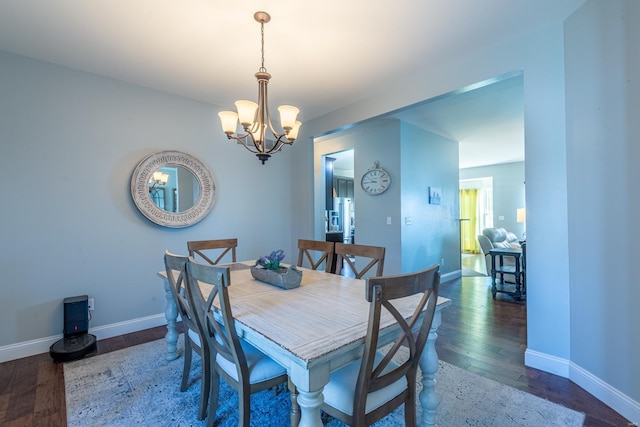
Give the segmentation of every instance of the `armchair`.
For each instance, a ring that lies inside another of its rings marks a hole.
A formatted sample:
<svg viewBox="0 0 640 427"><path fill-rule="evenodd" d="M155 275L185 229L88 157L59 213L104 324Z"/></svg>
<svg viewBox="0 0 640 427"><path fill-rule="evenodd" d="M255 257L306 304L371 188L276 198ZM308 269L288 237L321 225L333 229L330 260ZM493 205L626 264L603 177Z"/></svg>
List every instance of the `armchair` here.
<svg viewBox="0 0 640 427"><path fill-rule="evenodd" d="M490 250L496 248L520 248L521 246L517 237L514 233L509 232L503 228L485 228L482 232L482 234L477 236L478 241L485 259L487 275L491 275L491 257L489 253ZM502 279L511 282L515 281L514 275L510 274L504 274ZM514 265L514 259L510 257L505 257L504 261L505 265Z"/></svg>

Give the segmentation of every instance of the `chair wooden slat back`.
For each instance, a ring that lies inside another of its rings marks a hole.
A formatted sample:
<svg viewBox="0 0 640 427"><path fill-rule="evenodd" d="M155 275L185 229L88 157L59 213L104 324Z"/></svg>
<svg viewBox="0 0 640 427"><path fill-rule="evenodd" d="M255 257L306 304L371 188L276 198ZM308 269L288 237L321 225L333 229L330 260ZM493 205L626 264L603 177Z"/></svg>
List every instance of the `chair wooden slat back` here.
<svg viewBox="0 0 640 427"><path fill-rule="evenodd" d="M231 262L236 262L236 250L238 243L237 238L232 238L230 239L204 240L198 241L188 241L187 245L189 256L200 262L206 262L212 265L216 265L220 263L225 256L230 253L231 255ZM223 249L214 260L214 256L211 252L217 252L221 249Z"/></svg>
<svg viewBox="0 0 640 427"><path fill-rule="evenodd" d="M187 264L187 294L196 314L196 318L209 350L211 367L210 392L207 426L214 426L218 401L219 381L220 377L239 394L239 426L250 426L250 395L255 392L269 388L287 381L287 374L285 369L239 337L234 322L228 290L231 283L230 268L201 263L190 258ZM211 288L207 298L204 298L200 288L203 285ZM214 309L213 304L217 299L219 308Z"/></svg>
<svg viewBox="0 0 640 427"><path fill-rule="evenodd" d="M165 270L171 291L183 323L185 340L185 346L183 370L181 386L181 391L185 391L189 386L189 376L191 368L192 354L194 350L202 359L202 365L203 373L208 371L207 358L202 337L193 307L189 302L187 296L187 281L186 264L188 260L188 256L176 255L166 250L164 257ZM201 383L200 401L198 418L202 420L206 415L206 410L209 393L209 383L206 379ZM203 379L208 377L203 375Z"/></svg>
<svg viewBox="0 0 640 427"><path fill-rule="evenodd" d="M335 242L336 264L336 274L348 275L349 273L342 270L348 267L352 272L355 278L360 279L364 277L367 272L377 265L375 276L382 276L384 267L385 251L384 247L357 244L347 244ZM358 263L358 257L370 260L369 263L359 270L356 266ZM352 261L351 257L355 257L355 261Z"/></svg>
<svg viewBox="0 0 640 427"><path fill-rule="evenodd" d="M325 389L327 395L322 409L329 414L352 426L363 426L372 424L395 410L404 403L405 426L416 426L416 378L418 365L430 331L436 307L440 278L438 265L434 265L419 272L393 276L368 278L366 288L366 299L370 303L368 325L364 351L355 386L349 381L343 382L338 379L341 374L340 370L336 371L336 387L350 389L353 396L353 408L350 414L343 412L331 405L334 400L332 395L334 375ZM396 320L401 330L400 336L390 345L378 348L381 321L390 315ZM402 298L415 295L415 304L407 306L407 301ZM394 358L403 347L409 352L401 358ZM407 309L414 313L406 320L400 313L401 309L405 314ZM377 406L366 408L374 401L380 402ZM373 392L377 392L378 397L372 398Z"/></svg>
<svg viewBox="0 0 640 427"><path fill-rule="evenodd" d="M178 312L182 319L184 325L195 331L198 330L191 308L188 303L186 295L186 287L185 268L188 257L174 254L166 250L164 257L165 269L171 292L178 308Z"/></svg>
<svg viewBox="0 0 640 427"><path fill-rule="evenodd" d="M298 257L297 266L304 267L305 258L307 260L312 270L317 270L324 262L324 272L331 272L334 250L334 242L333 242L299 239L298 242L299 253Z"/></svg>
<svg viewBox="0 0 640 427"><path fill-rule="evenodd" d="M190 261L187 267L189 282L188 295L194 306L202 332L210 346L211 350L236 365L238 372L238 378L243 378L248 381L247 363L235 328L228 291L230 284L230 268L214 266ZM206 301L200 291L198 283L212 286ZM212 305L217 296L221 319L215 320Z"/></svg>

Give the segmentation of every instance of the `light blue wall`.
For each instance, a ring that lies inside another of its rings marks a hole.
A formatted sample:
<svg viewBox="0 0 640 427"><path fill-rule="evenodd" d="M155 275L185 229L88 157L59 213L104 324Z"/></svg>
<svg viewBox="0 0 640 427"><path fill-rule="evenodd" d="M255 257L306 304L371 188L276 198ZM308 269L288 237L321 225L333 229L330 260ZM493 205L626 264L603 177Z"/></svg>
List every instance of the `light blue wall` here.
<svg viewBox="0 0 640 427"><path fill-rule="evenodd" d="M460 270L460 236L459 219L458 143L403 122L401 151L402 167L402 261L403 272L416 271L434 264L440 264L444 260L440 270L442 274ZM430 186L441 188L442 195L441 205L428 204L428 191ZM407 224L406 218L411 218L411 224Z"/></svg>
<svg viewBox="0 0 640 427"><path fill-rule="evenodd" d="M405 75L387 90L319 118L306 122L301 131L301 140L348 127L352 124L372 120L391 111L436 97L475 83L516 71L522 71L524 75L525 144L527 195L527 235L529 264L534 266L529 270L528 311L528 349L531 354L544 356L528 359L529 364L566 375L566 366L555 360L570 360L569 283L568 248L565 244L549 245L547 236L552 235L559 243L568 241L567 218L565 129L564 114L564 39L562 22L557 22L525 36L506 39L503 43L457 56L451 62L441 63L429 70L429 78L425 80L423 72ZM312 147L301 143L293 151L296 163L308 161ZM313 227L312 221L296 218L294 225L304 230ZM301 210L302 218L316 216L311 203L304 214ZM310 183L301 183L300 188L307 189ZM549 259L555 260L550 266Z"/></svg>
<svg viewBox="0 0 640 427"><path fill-rule="evenodd" d="M567 70L567 137L569 228L571 309L571 355L574 363L639 402L640 392L640 313L637 306L640 299L640 263L635 259L640 235L638 224L640 208L640 195L638 191L640 150L640 57L638 53L640 3L636 1L597 2L591 1L566 22Z"/></svg>
<svg viewBox="0 0 640 427"><path fill-rule="evenodd" d="M369 124L357 127L349 131L319 139L315 145L315 164L322 169L321 156L334 152L354 148L354 177L355 223L355 243L383 246L386 248L384 274L398 274L402 271L400 226L401 200L400 123L396 120L387 120L380 123ZM373 196L365 193L361 188L360 179L376 160L380 162L380 166L390 174L392 183L388 190L382 194ZM316 195L324 196L324 180L322 176L318 176ZM317 238L324 239L321 227L324 223L324 218L318 215ZM324 205L324 197L318 198L320 213ZM391 225L387 225L387 217L391 217Z"/></svg>
<svg viewBox="0 0 640 427"><path fill-rule="evenodd" d="M186 252L186 241L204 238L239 237L239 258L251 259L277 248L284 248L290 261L295 259L290 206L292 198L287 185L291 176L291 150L275 155L265 167L249 152L227 141L216 116L217 107L109 79L0 52L0 178L3 207L0 225L0 266L3 294L0 302L0 347L62 334L62 300L66 297L87 294L94 298L96 307L91 328L162 314L166 303L161 281L155 274L163 268L162 259L165 248L181 254ZM143 157L160 150L180 150L196 156L209 166L217 183L218 193L212 212L200 224L184 229L168 229L151 224L136 209L130 197L129 182L134 168Z"/></svg>
<svg viewBox="0 0 640 427"><path fill-rule="evenodd" d="M628 401L627 407L639 414L638 365L640 354L639 314L635 307L640 296L634 282L640 267L633 259L639 231L633 224L640 207L634 185L639 182L638 159L638 56L638 2L620 0L592 1L563 27L563 22L550 22L547 27L478 50L462 53L427 70L410 70L394 82L387 82L372 96L313 120L306 120L297 143L262 165L249 153L225 141L214 114L221 108L0 52L0 175L4 207L0 227L0 264L5 292L0 302L0 347L61 333L62 325L61 298L86 293L97 299L93 327L162 313L165 301L155 272L161 269L162 248L184 252L184 242L197 238L239 236L239 258L253 258L279 246L291 253L297 237L312 237L321 226L314 210L314 182L316 175L312 138L460 88L516 70L524 72L528 258L528 331L526 363L552 372L571 373L581 385L606 388L606 396ZM182 230L168 230L149 223L136 211L129 197L129 178L136 163L150 152L176 148L197 156L210 166L220 190L212 213L198 225ZM399 164L399 158L381 159L382 163ZM565 112L565 58L568 106ZM256 182L272 191L261 191Z"/></svg>
<svg viewBox="0 0 640 427"><path fill-rule="evenodd" d="M525 162L510 163L462 169L460 171L460 179L468 179L486 177L493 177L493 221L494 227L501 227L516 234L521 239L525 230L523 223L518 223L516 217L517 209L526 207L525 198ZM499 218L504 217L503 221Z"/></svg>
<svg viewBox="0 0 640 427"><path fill-rule="evenodd" d="M393 119L385 119L354 127L344 132L334 134L318 139L315 144L315 165L322 170L322 155L354 148L356 243L384 246L386 250L385 265L385 274L397 274L421 269L445 259L443 273L460 270L459 231L458 216L458 143ZM360 177L377 161L390 174L392 183L389 189L382 194L373 196L364 193L359 183ZM443 194L442 204L438 205L428 205L428 185L441 187ZM324 179L318 174L316 184L316 195L324 194ZM317 211L321 212L325 199L318 197ZM407 217L411 217L412 225L405 224ZM318 230L318 238L323 238L322 230ZM391 218L391 224L387 224L387 218Z"/></svg>
<svg viewBox="0 0 640 427"><path fill-rule="evenodd" d="M584 177L571 172L571 187L567 188L568 166L582 162L584 153L580 131L586 121L570 119L567 129L565 118L565 30L563 22L556 22L524 36L505 39L503 43L459 55L453 60L431 68L426 79L422 71L407 75L386 90L304 124L301 141L315 135L322 135L455 90L471 84L518 70L524 73L525 164L527 215L528 293L527 298L527 349L524 360L527 365L572 378L580 385L595 393L601 392L600 397L636 422L640 421L640 398L636 388L628 383L639 384L636 360L640 360L640 336L637 332L638 311L630 308L638 299L638 287L631 284L639 264L632 260L638 232L636 227L624 227L639 207L637 192L621 190L639 182L637 168L631 164L639 158L638 147L630 142L638 139L637 103L640 98L634 76L638 76L638 54L633 50L638 38L630 24L640 19L637 2L618 0L610 3L617 5L599 19L594 11L582 28L570 23L566 28L568 41L576 44L581 37L586 44L593 34L625 31L625 43L615 36L606 48L613 50L604 62L592 52L593 58L586 62L572 63L576 60L567 52L567 65L572 72L566 78L604 96L614 91L613 103L620 109L619 120L625 120L623 156L611 152L611 139L608 134L615 127L598 114L598 105L582 104L599 133L589 136L599 138L592 143L602 154L589 156L583 173L592 172L597 176L616 176L602 194L610 208L604 212L597 210L587 216L588 224L578 217L584 213L583 204L592 208L598 203L594 191L582 181ZM301 171L312 156L312 146L301 144L293 152L296 170ZM304 230L313 229L313 204L310 199L305 211L295 218L294 227ZM595 328L596 334L577 324L594 311L598 311L595 322L603 321L604 326ZM608 80L606 73L593 77L605 63L610 66L607 71L622 69L628 80ZM596 270L597 275L579 274L580 281L570 278L569 272L583 271L586 266ZM588 73L585 84L578 73L594 64L600 64ZM620 292L609 292L612 274L620 282L613 288ZM615 254L608 256L596 248L614 248ZM569 234L569 223L582 224L579 229ZM298 187L308 190L312 184L309 180ZM576 88L569 87L568 97L576 96ZM574 198L585 198L582 204L572 205ZM625 88L626 96L618 95L620 86ZM584 368L573 361L588 361ZM567 132L574 141L567 146ZM591 0L587 6L604 4ZM618 311L611 319L605 321L608 315ZM621 16L628 25L620 26ZM554 244L549 244L549 236L553 236ZM572 103L580 103L584 99L578 98ZM622 215L626 221L616 221ZM622 210L614 215L612 209Z"/></svg>

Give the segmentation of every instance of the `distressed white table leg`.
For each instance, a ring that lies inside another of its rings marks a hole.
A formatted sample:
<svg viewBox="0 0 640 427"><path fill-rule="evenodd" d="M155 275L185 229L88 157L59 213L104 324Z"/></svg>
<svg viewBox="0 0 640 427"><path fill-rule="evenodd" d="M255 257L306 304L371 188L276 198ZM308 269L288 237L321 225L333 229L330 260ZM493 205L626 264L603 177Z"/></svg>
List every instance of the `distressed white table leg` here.
<svg viewBox="0 0 640 427"><path fill-rule="evenodd" d="M320 415L320 406L322 405L323 401L322 391L306 391L298 390L297 401L300 407L300 418L299 427L322 427L323 425Z"/></svg>
<svg viewBox="0 0 640 427"><path fill-rule="evenodd" d="M319 365L315 367L310 371L299 365L293 365L290 372L291 379L297 389L297 400L300 410L300 416L299 427L322 427L323 425L320 415L320 408L324 400L322 393L324 385L328 382L330 373L328 365Z"/></svg>
<svg viewBox="0 0 640 427"><path fill-rule="evenodd" d="M441 314L438 309L435 314L426 344L421 358L419 363L422 374L422 383L423 387L419 396L419 400L422 407L422 426L435 426L436 411L440 403L442 398L435 390L436 381L435 376L438 369L438 356L435 348L435 344L437 337L437 329L441 322Z"/></svg>
<svg viewBox="0 0 640 427"><path fill-rule="evenodd" d="M178 334L176 330L176 322L178 314L177 306L172 294L169 283L167 279L163 279L164 283L166 302L167 300L165 311L165 317L167 321L167 333L165 336L165 340L167 347L167 352L166 359L169 361L177 359L179 357L177 349Z"/></svg>

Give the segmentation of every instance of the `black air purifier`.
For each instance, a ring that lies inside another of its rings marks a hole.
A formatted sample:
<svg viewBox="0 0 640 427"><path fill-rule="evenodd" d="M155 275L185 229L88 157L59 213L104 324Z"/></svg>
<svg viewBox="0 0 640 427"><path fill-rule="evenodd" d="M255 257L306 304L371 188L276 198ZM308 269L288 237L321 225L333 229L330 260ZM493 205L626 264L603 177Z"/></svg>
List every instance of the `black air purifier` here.
<svg viewBox="0 0 640 427"><path fill-rule="evenodd" d="M64 309L64 338L53 344L50 348L50 354L55 362L64 362L77 359L96 351L96 337L88 333L89 322L88 295L81 295L83 296L70 297L63 299Z"/></svg>

